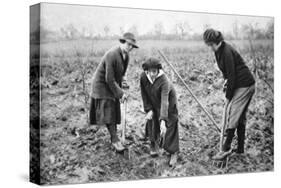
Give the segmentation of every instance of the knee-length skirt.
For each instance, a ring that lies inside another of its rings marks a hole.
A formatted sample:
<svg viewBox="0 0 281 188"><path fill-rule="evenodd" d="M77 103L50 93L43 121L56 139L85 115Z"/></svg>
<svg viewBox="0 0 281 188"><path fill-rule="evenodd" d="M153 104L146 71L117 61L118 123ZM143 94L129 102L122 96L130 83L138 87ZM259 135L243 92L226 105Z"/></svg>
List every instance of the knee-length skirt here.
<svg viewBox="0 0 281 188"><path fill-rule="evenodd" d="M89 116L91 126L92 125L96 125L115 124L120 124L121 122L121 115L120 104L119 100L107 99L99 99L91 98Z"/></svg>

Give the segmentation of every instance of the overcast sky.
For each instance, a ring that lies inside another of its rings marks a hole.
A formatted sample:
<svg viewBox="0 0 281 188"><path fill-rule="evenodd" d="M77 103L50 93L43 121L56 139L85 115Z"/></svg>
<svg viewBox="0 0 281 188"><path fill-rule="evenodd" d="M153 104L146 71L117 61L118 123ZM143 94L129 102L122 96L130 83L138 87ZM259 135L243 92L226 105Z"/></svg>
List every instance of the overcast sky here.
<svg viewBox="0 0 281 188"><path fill-rule="evenodd" d="M71 24L80 30L85 29L96 34L99 33L103 33L103 29L105 25L109 25L111 34L120 34L120 27L123 27L125 31L133 25L136 25L138 30L139 34L143 34L153 30L155 23L162 22L166 33L170 33L174 30L174 25L179 22L187 21L191 28L192 32L203 32L203 26L207 24L215 28L224 32L232 31L233 23L237 22L239 24L258 23L258 27L263 27L274 18L267 17L247 16L229 15L213 14L189 12L169 11L134 9L123 8L101 7L76 5L54 4L43 3L41 9L41 23L49 29L57 31L62 27Z"/></svg>

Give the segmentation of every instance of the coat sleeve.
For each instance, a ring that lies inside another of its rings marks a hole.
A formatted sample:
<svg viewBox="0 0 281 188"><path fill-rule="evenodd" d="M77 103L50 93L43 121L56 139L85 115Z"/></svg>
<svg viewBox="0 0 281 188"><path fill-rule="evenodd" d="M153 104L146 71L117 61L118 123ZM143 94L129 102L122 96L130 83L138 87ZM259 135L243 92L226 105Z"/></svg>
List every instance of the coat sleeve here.
<svg viewBox="0 0 281 188"><path fill-rule="evenodd" d="M121 81L122 89L124 85L128 87L129 87L127 81L127 75L126 74L129 62L129 56L128 55L126 62L125 63L124 70L124 74L123 72Z"/></svg>
<svg viewBox="0 0 281 188"><path fill-rule="evenodd" d="M126 75L127 70L130 59L128 55L125 63L123 76L124 78Z"/></svg>
<svg viewBox="0 0 281 188"><path fill-rule="evenodd" d="M152 105L146 90L145 87L144 74L142 74L140 80L141 95L142 97L143 102L144 110L146 113L153 109L152 106Z"/></svg>
<svg viewBox="0 0 281 188"><path fill-rule="evenodd" d="M159 120L162 121L160 120L165 120L167 123L168 119L168 113L169 99L168 101L169 95L169 83L166 81L165 80L161 87L161 103L160 112L160 116Z"/></svg>
<svg viewBox="0 0 281 188"><path fill-rule="evenodd" d="M113 94L114 94L115 98L120 99L124 93L123 91L117 82L115 76L114 67L114 63L115 63L113 55L108 54L105 59L105 80Z"/></svg>
<svg viewBox="0 0 281 188"><path fill-rule="evenodd" d="M226 75L227 80L226 97L229 101L230 100L233 98L235 87L236 74L235 71L235 62L233 54L231 51L232 50L227 49L223 57L223 61L225 65Z"/></svg>

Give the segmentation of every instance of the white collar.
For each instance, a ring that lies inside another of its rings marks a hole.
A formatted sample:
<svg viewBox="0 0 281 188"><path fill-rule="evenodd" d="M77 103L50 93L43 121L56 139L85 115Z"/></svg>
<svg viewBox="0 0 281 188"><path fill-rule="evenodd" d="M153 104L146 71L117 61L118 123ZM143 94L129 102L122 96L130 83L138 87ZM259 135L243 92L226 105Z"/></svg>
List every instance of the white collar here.
<svg viewBox="0 0 281 188"><path fill-rule="evenodd" d="M154 81L154 82L152 80L149 74L148 75L148 71L145 71L147 77L151 84L153 84L158 77L162 76L164 73L165 72L161 69L160 69L158 74Z"/></svg>

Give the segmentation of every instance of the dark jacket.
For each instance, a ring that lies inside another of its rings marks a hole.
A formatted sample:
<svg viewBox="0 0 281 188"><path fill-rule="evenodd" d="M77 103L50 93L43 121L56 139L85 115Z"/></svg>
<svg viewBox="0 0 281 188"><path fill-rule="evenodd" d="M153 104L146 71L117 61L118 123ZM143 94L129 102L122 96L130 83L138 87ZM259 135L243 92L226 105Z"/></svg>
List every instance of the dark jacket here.
<svg viewBox="0 0 281 188"><path fill-rule="evenodd" d="M122 52L120 47L115 47L106 52L106 53L101 60L94 74L92 81L92 86L91 97L98 99L119 99L122 97L123 93L122 88L121 90L121 85L124 74L125 75L128 65L129 60L129 56L127 55L124 61L124 58L123 60Z"/></svg>
<svg viewBox="0 0 281 188"><path fill-rule="evenodd" d="M254 84L255 82L254 78L249 69L240 55L234 48L227 43L223 41L221 45L218 50L218 51L215 52L215 55L219 69L221 70L225 79L227 79L227 83L226 96L227 99L231 100L234 94L235 89L244 87L248 87Z"/></svg>
<svg viewBox="0 0 281 188"><path fill-rule="evenodd" d="M149 81L144 71L141 75L140 81L141 93L145 112L147 112L151 110L155 113L159 119L160 120L164 120L167 122L175 122L178 120L177 99L175 90L173 86L168 80L165 74L164 74L157 78L156 79L152 85L150 81ZM171 123L167 123L168 126Z"/></svg>

